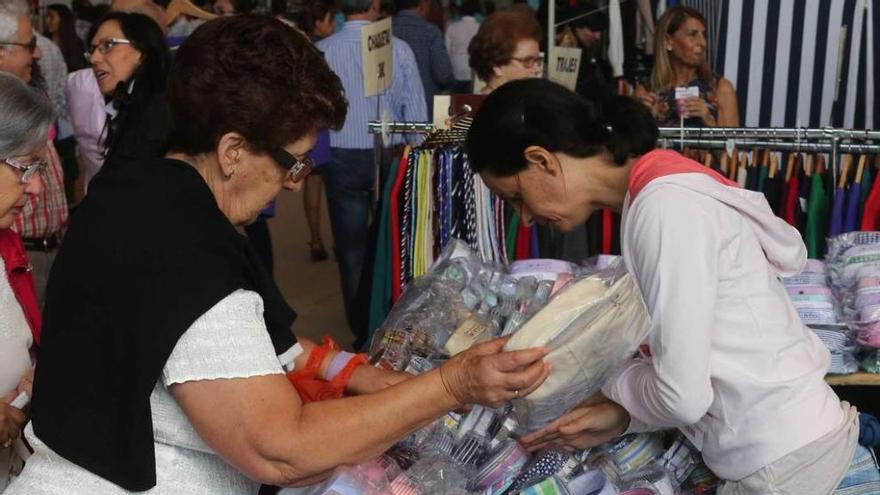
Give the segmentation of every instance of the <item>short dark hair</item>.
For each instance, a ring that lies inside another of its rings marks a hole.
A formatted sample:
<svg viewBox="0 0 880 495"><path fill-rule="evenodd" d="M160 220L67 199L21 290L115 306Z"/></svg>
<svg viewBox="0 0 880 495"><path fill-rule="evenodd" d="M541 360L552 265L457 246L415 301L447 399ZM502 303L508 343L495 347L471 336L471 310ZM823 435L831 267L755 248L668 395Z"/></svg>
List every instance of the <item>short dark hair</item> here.
<svg viewBox="0 0 880 495"><path fill-rule="evenodd" d="M540 146L551 152L560 152L578 158L585 158L597 155L606 150L610 152L616 164L623 165L629 157L641 155L655 148L659 133L651 113L641 104L630 97L616 96L599 104L586 99L556 83L540 79L525 79L506 83L490 94L477 113L469 130L466 145L471 164L476 171L486 171L496 176L505 177L514 175L527 167L523 154L528 146Z"/></svg>
<svg viewBox="0 0 880 495"><path fill-rule="evenodd" d="M374 0L340 0L341 8L342 13L346 16L361 14L369 11Z"/></svg>
<svg viewBox="0 0 880 495"><path fill-rule="evenodd" d="M134 91L139 94L149 94L164 91L171 60L170 52L161 29L157 23L150 17L142 14L116 11L108 13L93 25L87 38L87 43L92 43L96 33L103 24L110 21L118 22L126 39L131 41L132 46L141 53L141 61L130 79L137 81Z"/></svg>
<svg viewBox="0 0 880 495"><path fill-rule="evenodd" d="M295 16L295 21L298 27L309 35L313 35L316 23L323 20L329 14L335 13L337 8L334 0L312 0Z"/></svg>
<svg viewBox="0 0 880 495"><path fill-rule="evenodd" d="M517 45L522 39L533 39L539 44L541 40L542 31L537 19L531 14L516 10L506 10L493 13L482 23L477 33L471 41L468 50L470 58L470 66L483 81L488 81L492 74L494 67L503 65L511 61Z"/></svg>
<svg viewBox="0 0 880 495"><path fill-rule="evenodd" d="M480 0L463 0L459 9L461 14L465 16L474 16L482 11Z"/></svg>
<svg viewBox="0 0 880 495"><path fill-rule="evenodd" d="M395 12L399 12L404 10L411 9L418 7L423 0L394 0L394 8Z"/></svg>
<svg viewBox="0 0 880 495"><path fill-rule="evenodd" d="M171 114L170 149L189 154L213 152L224 133L237 132L243 136L252 150L259 153L268 152L301 138L311 131L327 128L339 129L344 122L347 104L340 79L329 69L322 55L303 34L275 19L256 15L242 15L215 19L197 28L178 49L169 79L168 98Z"/></svg>

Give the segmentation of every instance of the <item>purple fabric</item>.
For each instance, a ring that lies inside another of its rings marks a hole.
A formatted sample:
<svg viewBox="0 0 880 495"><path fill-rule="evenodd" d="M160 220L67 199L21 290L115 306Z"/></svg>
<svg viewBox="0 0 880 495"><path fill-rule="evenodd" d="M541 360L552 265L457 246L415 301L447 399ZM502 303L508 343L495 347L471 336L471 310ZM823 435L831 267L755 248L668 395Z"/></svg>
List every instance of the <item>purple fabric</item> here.
<svg viewBox="0 0 880 495"><path fill-rule="evenodd" d="M833 203L829 233L830 236L840 235L843 231L844 217L844 208L846 196L845 188L838 188L835 192Z"/></svg>
<svg viewBox="0 0 880 495"><path fill-rule="evenodd" d="M318 167L330 162L331 158L330 151L330 135L328 130L325 130L319 133L317 141L310 155L312 159Z"/></svg>
<svg viewBox="0 0 880 495"><path fill-rule="evenodd" d="M859 210L861 195L861 183L854 183L851 187L847 200L847 204L844 223L844 233L848 232L859 231Z"/></svg>
<svg viewBox="0 0 880 495"><path fill-rule="evenodd" d="M268 204L266 208L260 213L260 216L264 217L271 218L275 216L276 203L274 199L272 202Z"/></svg>

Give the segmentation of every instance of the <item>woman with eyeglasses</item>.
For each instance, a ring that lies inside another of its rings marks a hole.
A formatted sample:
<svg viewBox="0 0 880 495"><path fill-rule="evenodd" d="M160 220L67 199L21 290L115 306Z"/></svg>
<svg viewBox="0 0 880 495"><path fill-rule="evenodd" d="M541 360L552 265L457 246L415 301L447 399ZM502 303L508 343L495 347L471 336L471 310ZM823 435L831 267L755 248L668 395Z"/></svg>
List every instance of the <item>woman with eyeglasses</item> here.
<svg viewBox="0 0 880 495"><path fill-rule="evenodd" d="M474 72L485 84L480 92L488 94L507 82L520 79L541 77L543 70L543 59L540 52L541 28L534 16L530 13L515 9L492 13L481 25L477 33L471 41L468 50L470 57L470 66Z"/></svg>
<svg viewBox="0 0 880 495"><path fill-rule="evenodd" d="M502 353L503 340L491 341L456 356L438 368L415 377L381 370L364 364L364 358L295 338L290 328L296 316L237 228L250 222L284 189L298 191L311 168L307 156L322 128L341 128L347 110L341 82L311 42L300 32L268 17L245 15L219 18L202 25L179 47L169 79L168 96L171 112L170 152L163 158L145 159L100 172L73 219L52 274L34 389L33 419L24 434L36 451L6 495L117 494L153 489L159 494L257 494L260 482L279 486L312 484L327 477L335 467L372 459L414 430L469 402L496 406L536 388L548 374L541 349ZM343 393L357 395L333 400L314 400Z"/></svg>
<svg viewBox="0 0 880 495"><path fill-rule="evenodd" d="M150 17L136 13L112 12L94 25L88 37L88 57L101 92L106 100L108 117L103 137L105 158L103 167L110 167L131 162L143 157L159 157L166 151L168 130L168 111L165 93L165 86L170 60L170 54L159 26Z"/></svg>
<svg viewBox="0 0 880 495"><path fill-rule="evenodd" d="M30 89L19 79L9 74L0 73L0 266L0 363L0 493L4 490L10 481L10 474L20 472L24 445L18 440L26 419L26 408L23 402L12 404L23 391L30 397L33 366L32 349L39 336L41 318L26 253L20 236L10 228L21 214L27 197L41 193L43 186L39 172L46 166L43 157L48 131L54 120L54 112L48 99Z"/></svg>

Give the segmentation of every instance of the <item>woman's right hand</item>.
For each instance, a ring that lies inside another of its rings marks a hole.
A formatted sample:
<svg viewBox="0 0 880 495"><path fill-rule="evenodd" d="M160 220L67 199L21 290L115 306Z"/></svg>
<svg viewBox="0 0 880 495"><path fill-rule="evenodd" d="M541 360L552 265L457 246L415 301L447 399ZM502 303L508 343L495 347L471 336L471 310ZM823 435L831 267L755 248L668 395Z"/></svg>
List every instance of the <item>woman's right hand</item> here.
<svg viewBox="0 0 880 495"><path fill-rule="evenodd" d="M539 387L549 375L551 366L541 361L549 351L544 348L535 348L505 352L501 351L510 337L503 337L477 345L453 357L440 368L440 373L447 390L460 405L479 404L494 407L498 407L513 399L526 396Z"/></svg>
<svg viewBox="0 0 880 495"><path fill-rule="evenodd" d="M26 417L23 411L8 404L15 398L18 392L14 391L0 401L0 447L5 448L9 446L14 439L18 437L26 421Z"/></svg>
<svg viewBox="0 0 880 495"><path fill-rule="evenodd" d="M637 84L633 94L633 96L645 105L652 114L656 116L657 112L657 104L658 98L657 93L650 91L641 84Z"/></svg>

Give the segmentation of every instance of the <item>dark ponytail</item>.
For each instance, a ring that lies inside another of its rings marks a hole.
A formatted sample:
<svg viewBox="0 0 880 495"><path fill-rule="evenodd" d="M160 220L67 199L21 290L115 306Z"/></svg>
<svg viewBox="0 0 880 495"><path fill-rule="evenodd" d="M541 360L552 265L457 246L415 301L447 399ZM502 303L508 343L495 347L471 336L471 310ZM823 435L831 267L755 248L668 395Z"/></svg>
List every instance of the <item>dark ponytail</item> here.
<svg viewBox="0 0 880 495"><path fill-rule="evenodd" d="M488 96L477 114L469 131L466 146L473 167L477 172L485 171L500 177L512 176L525 169L524 150L530 146L540 146L551 152L558 152L579 158L586 158L608 151L616 164L623 165L629 157L641 155L654 149L659 134L654 119L645 107L632 98L616 96L599 104L586 99L553 82L540 79L527 79L507 83Z"/></svg>

